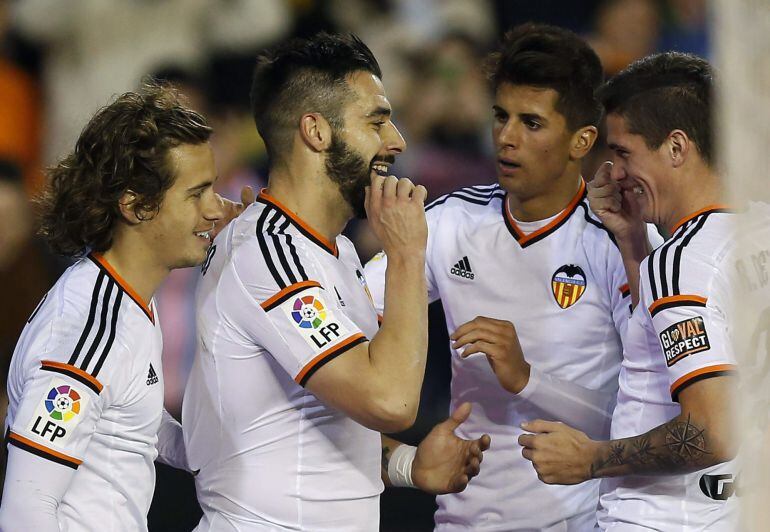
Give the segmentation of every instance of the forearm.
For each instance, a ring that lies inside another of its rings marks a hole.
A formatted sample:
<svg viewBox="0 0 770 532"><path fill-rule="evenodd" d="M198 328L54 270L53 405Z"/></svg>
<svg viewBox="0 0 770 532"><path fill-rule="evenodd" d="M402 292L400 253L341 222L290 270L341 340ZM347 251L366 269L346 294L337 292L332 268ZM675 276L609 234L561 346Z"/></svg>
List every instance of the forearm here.
<svg viewBox="0 0 770 532"><path fill-rule="evenodd" d="M381 327L369 345L370 362L375 372L376 379L382 383L381 389L397 396L403 401L415 406L419 401L420 391L424 374L427 352L427 292L425 280L424 252L417 252L408 256L390 256L386 273L385 298L385 308Z"/></svg>
<svg viewBox="0 0 770 532"><path fill-rule="evenodd" d="M632 306L635 308L639 301L640 269L641 262L652 252L651 246L647 237L646 229L643 225L640 230L631 235L618 237L617 240L628 282L632 301Z"/></svg>
<svg viewBox="0 0 770 532"><path fill-rule="evenodd" d="M37 532L60 532L57 515L59 503L71 480L73 472L64 466L47 461L23 450L8 446L8 461L2 501L0 508L0 532L14 532L20 530L33 530Z"/></svg>
<svg viewBox="0 0 770 532"><path fill-rule="evenodd" d="M688 413L682 414L640 436L603 442L595 442L594 458L590 465L590 478L611 477L635 474L639 475L674 474L687 473L711 466L730 459L720 448L722 439L717 437L711 429Z"/></svg>
<svg viewBox="0 0 770 532"><path fill-rule="evenodd" d="M164 464L190 472L190 470L186 454L182 430L181 425L164 408L163 411L161 424L158 431L158 441L157 446L158 454L157 461Z"/></svg>
<svg viewBox="0 0 770 532"><path fill-rule="evenodd" d="M593 390L539 371L535 368L531 368L529 380L527 384L518 396L532 403L554 420L562 421L584 432L590 437L596 439L604 439L608 437L611 420L611 410L615 397L615 393Z"/></svg>

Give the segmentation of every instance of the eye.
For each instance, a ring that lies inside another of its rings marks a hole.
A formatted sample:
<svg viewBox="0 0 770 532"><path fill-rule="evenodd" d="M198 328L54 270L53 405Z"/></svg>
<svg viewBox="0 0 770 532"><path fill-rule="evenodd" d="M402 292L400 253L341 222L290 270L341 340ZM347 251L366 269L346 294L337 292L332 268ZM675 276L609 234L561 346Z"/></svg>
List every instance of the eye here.
<svg viewBox="0 0 770 532"><path fill-rule="evenodd" d="M373 122L372 125L374 126L375 130L379 131L385 124L386 123L384 120L380 120L380 121Z"/></svg>
<svg viewBox="0 0 770 532"><path fill-rule="evenodd" d="M505 113L500 111L496 111L494 114L494 118L496 122L501 123L505 123L508 119L508 115Z"/></svg>
<svg viewBox="0 0 770 532"><path fill-rule="evenodd" d="M531 119L528 119L524 120L524 125L529 129L534 131L539 130L542 126L540 123L535 120Z"/></svg>

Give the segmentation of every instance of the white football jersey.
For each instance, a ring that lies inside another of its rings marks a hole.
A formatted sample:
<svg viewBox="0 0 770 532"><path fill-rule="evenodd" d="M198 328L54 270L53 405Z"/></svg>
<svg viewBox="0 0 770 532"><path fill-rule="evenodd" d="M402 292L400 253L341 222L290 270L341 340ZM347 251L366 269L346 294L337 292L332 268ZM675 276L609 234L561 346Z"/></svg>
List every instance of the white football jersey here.
<svg viewBox="0 0 770 532"><path fill-rule="evenodd" d="M183 428L191 469L200 471L196 478L197 496L205 514L197 530L235 531L292 530L361 532L379 529L379 495L383 488L380 476L380 435L321 402L303 386L313 373L329 361L373 337L378 329L378 317L366 287L361 266L351 241L340 236L331 244L265 192L216 239L204 268L197 301L199 345L183 401Z"/></svg>
<svg viewBox="0 0 770 532"><path fill-rule="evenodd" d="M147 531L147 516L155 485L156 442L163 409L162 338L153 303L148 307L99 254L92 254L70 267L47 294L28 321L14 352L8 379L7 443L76 471L58 509L58 519L62 531Z"/></svg>
<svg viewBox="0 0 770 532"><path fill-rule="evenodd" d="M439 198L427 207L429 233L426 270L430 301L441 299L450 333L479 315L513 322L526 359L535 370L596 390L604 390L611 398L615 393L622 353L620 336L630 315L630 298L621 256L610 235L588 207L584 182L566 209L549 220L538 223L519 224L508 210L505 192L499 185L470 187ZM527 400L527 387L517 397L504 390L481 353L464 360L450 347L452 360L451 409L470 401L473 407L470 417L456 432L464 438L476 438L487 432L492 438L491 448L485 453L480 473L462 493L437 497L436 530L510 531L515 530L583 530L594 526L599 482L594 481L575 486L549 486L539 480L531 463L523 458L516 438L524 432L519 423L537 418L554 419ZM374 298L380 309L383 304L386 257L380 254L367 264L365 272Z"/></svg>
<svg viewBox="0 0 770 532"><path fill-rule="evenodd" d="M642 262L640 273L640 300L629 323L619 382L618 402L613 415L611 437L617 439L641 435L679 415L678 394L687 386L702 379L735 373L736 363L729 337L728 316L731 308L729 272L732 268L733 216L716 207L700 211L682 221L667 241ZM631 476L605 480L599 515L600 527L607 530L735 531L736 504L732 486L736 471L734 462L727 462L691 474L658 476Z"/></svg>

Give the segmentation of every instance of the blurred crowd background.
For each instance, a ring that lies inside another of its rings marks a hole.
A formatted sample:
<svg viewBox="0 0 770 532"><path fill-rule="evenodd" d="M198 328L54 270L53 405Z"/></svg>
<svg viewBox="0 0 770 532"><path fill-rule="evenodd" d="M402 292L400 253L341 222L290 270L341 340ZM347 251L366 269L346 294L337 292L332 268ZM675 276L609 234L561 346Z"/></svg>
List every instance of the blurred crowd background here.
<svg viewBox="0 0 770 532"><path fill-rule="evenodd" d="M251 119L248 97L253 60L259 49L281 40L325 30L357 33L373 50L383 69L385 89L394 108L394 118L409 147L398 159L393 171L428 187L429 200L463 186L495 182L491 134L491 96L482 69L484 56L510 26L531 20L552 23L572 29L587 38L602 59L607 75L612 75L636 59L656 51L679 50L710 58L709 17L706 0L57 0L0 0L0 277L2 281L0 312L0 375L5 376L18 335L35 305L69 263L51 254L35 235L34 198L44 182L44 168L68 153L88 118L116 95L135 88L148 75L174 83L194 108L205 114L216 131L212 139L219 172L218 192L235 200L244 184L258 189L266 184L266 153ZM164 333L164 366L166 407L178 417L187 374L195 352L194 297L198 269L175 270L156 295ZM416 426L401 437L414 443L448 413L449 360L442 311L438 304L431 307L431 346L420 415ZM151 531L191 530L199 516L190 475L159 467L158 489L150 517ZM389 490L382 498L382 531L432 530L433 499L411 490ZM364 222L353 222L346 230L366 262L380 247ZM586 163L584 175L590 176L607 154L600 144Z"/></svg>

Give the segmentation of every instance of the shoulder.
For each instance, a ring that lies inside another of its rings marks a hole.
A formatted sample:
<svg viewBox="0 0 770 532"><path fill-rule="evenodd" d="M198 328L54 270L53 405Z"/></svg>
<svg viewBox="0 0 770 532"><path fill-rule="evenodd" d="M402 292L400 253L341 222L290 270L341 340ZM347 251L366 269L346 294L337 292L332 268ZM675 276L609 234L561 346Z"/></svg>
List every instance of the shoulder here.
<svg viewBox="0 0 770 532"><path fill-rule="evenodd" d="M430 218L440 217L445 213L450 213L454 216L458 214L481 215L491 212L499 213L502 201L505 196L505 192L498 183L491 185L482 185L466 187L440 197L426 205L426 215Z"/></svg>

